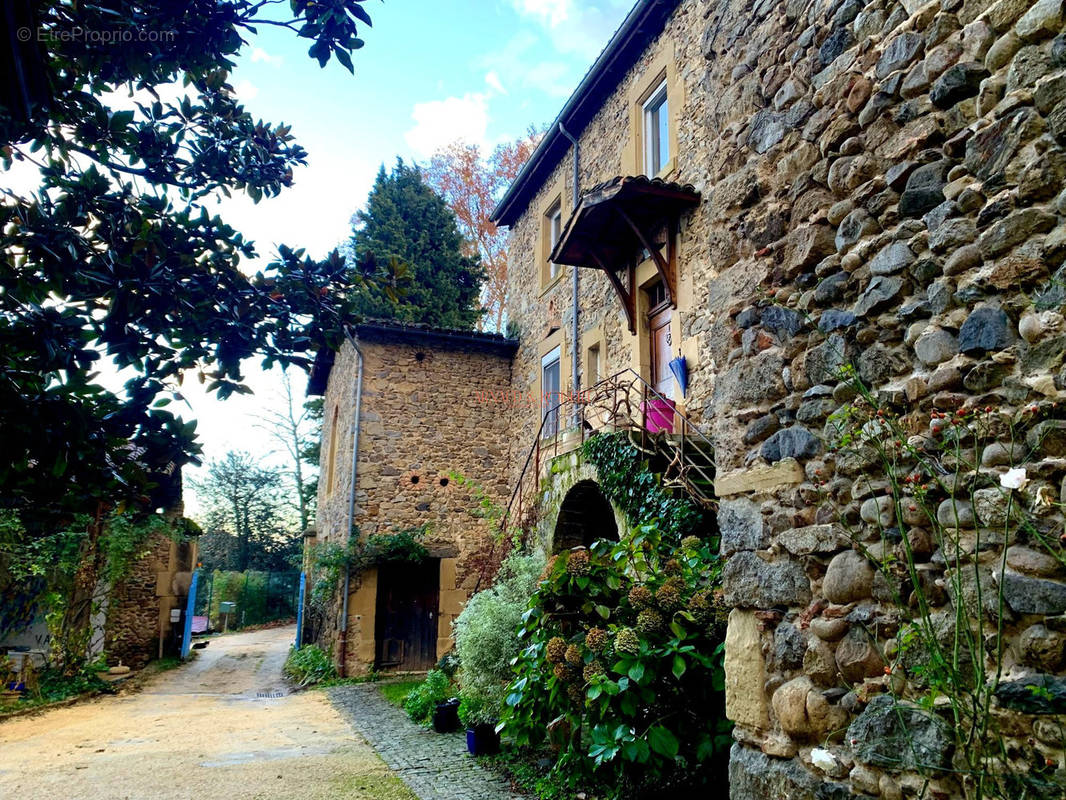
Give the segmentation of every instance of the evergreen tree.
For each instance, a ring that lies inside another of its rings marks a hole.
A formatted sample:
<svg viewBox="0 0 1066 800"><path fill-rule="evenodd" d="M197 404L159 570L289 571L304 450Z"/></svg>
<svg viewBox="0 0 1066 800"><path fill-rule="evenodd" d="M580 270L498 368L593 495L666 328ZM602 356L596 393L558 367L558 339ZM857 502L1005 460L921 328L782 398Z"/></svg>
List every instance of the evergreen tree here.
<svg viewBox="0 0 1066 800"><path fill-rule="evenodd" d="M451 328L472 329L482 314L479 302L484 273L477 256L464 255L463 241L454 214L443 199L426 184L419 169L399 159L390 174L381 167L364 209L353 217L355 225L349 248L360 265L384 264L394 259L407 265L411 278L401 297L377 290L359 301L360 311L366 316Z"/></svg>

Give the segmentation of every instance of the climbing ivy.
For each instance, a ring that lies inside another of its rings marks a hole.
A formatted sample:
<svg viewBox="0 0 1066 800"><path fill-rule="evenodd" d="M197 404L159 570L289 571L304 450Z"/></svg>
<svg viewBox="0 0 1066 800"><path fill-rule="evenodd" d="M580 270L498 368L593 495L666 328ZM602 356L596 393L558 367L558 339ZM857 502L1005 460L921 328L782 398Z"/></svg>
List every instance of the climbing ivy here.
<svg viewBox="0 0 1066 800"><path fill-rule="evenodd" d="M325 613L340 587L340 581L347 569L353 578L368 568L387 563L405 563L418 564L428 558L429 554L422 542L426 532L424 526L393 533L374 534L364 538L360 536L358 528L354 528L351 536L345 545L328 542L313 546L309 554L309 571L313 577L310 596L312 605L318 612Z"/></svg>
<svg viewBox="0 0 1066 800"><path fill-rule="evenodd" d="M625 431L597 435L586 440L583 446L584 459L597 468L600 487L610 501L624 513L630 525L636 526L654 519L663 535L674 537L677 541L688 535L705 536L708 531L713 530L713 517L688 496L674 492L663 486L661 476L652 471L647 457L631 441Z"/></svg>

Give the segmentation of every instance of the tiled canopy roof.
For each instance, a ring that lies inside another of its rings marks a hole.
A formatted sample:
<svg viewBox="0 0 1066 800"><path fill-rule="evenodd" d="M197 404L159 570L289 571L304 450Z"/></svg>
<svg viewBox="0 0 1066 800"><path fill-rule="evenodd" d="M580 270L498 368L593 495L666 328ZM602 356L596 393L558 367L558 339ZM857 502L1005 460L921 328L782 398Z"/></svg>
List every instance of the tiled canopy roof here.
<svg viewBox="0 0 1066 800"><path fill-rule="evenodd" d="M644 176L617 176L594 186L585 192L568 220L550 257L553 262L566 265L601 268L618 268L643 246L638 233L630 223L634 222L637 228L648 229L659 223L676 218L685 210L698 204L701 196L692 185L665 181L658 178L650 179Z"/></svg>

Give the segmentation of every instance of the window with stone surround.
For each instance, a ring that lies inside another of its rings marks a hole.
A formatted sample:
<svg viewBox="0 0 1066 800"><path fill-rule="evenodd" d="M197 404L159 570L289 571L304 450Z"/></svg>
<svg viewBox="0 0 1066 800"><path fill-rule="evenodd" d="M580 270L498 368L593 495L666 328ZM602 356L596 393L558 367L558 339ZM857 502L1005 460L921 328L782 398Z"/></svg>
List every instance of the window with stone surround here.
<svg viewBox="0 0 1066 800"><path fill-rule="evenodd" d="M630 175L643 175L668 179L676 172L679 153L678 128L680 115L684 113L686 95L684 83L679 75L676 53L672 42L664 40L659 48L649 58L628 88L626 98L629 120L629 137L622 149L622 173Z"/></svg>
<svg viewBox="0 0 1066 800"><path fill-rule="evenodd" d="M562 401L561 388L561 347L556 347L542 357L541 368L542 411L548 414L542 430L543 437L555 436L558 431L559 409L555 407Z"/></svg>
<svg viewBox="0 0 1066 800"><path fill-rule="evenodd" d="M655 177L665 170L670 160L670 144L669 103L667 82L665 78L642 105L643 131L643 161L644 173L650 177Z"/></svg>
<svg viewBox="0 0 1066 800"><path fill-rule="evenodd" d="M550 260L550 255L559 239L562 232L563 223L562 194L556 196L542 216L541 246L538 258L540 273L540 283L542 288L549 286L558 278L561 270L560 266Z"/></svg>

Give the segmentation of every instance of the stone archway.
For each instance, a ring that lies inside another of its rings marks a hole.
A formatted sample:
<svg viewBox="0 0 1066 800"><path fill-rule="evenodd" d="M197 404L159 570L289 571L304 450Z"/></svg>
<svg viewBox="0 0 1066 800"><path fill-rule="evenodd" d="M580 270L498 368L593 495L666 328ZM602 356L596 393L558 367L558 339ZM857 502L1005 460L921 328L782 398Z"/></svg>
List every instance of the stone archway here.
<svg viewBox="0 0 1066 800"><path fill-rule="evenodd" d="M552 553L577 547L589 547L598 539L619 540L618 528L613 507L594 480L586 479L575 483L565 495L559 511L552 538Z"/></svg>

